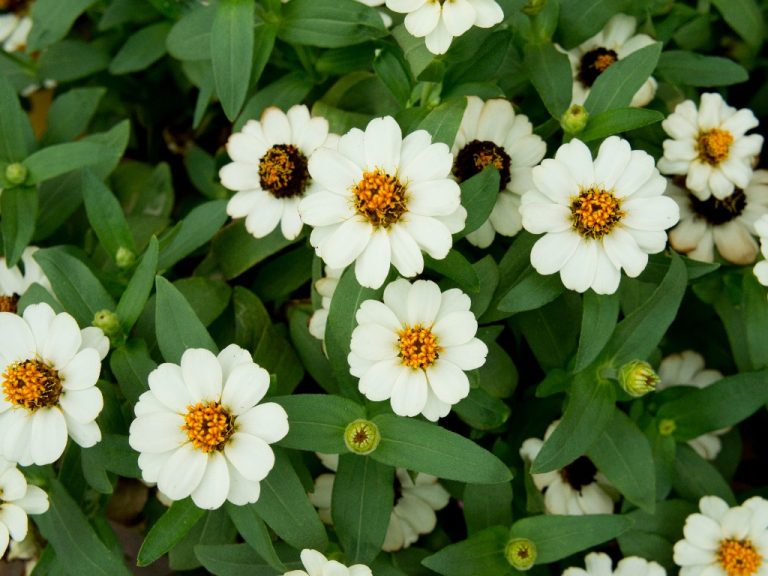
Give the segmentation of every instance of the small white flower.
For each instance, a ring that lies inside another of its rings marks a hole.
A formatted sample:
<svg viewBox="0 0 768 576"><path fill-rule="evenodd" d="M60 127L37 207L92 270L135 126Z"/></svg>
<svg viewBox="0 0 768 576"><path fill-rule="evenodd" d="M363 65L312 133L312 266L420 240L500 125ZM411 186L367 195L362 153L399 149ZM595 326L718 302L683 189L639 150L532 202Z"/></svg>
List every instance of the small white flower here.
<svg viewBox="0 0 768 576"><path fill-rule="evenodd" d="M670 387L681 386L692 386L698 388L705 388L723 378L723 374L717 370L711 369L705 369L705 360L698 352L688 350L668 355L661 362L658 373L661 380L657 386L657 393ZM726 428L704 434L689 441L688 444L703 458L714 461L721 449L721 443L719 436L728 432L731 428Z"/></svg>
<svg viewBox="0 0 768 576"><path fill-rule="evenodd" d="M0 455L26 466L31 464L42 465L52 463L60 457L66 445L68 434L81 447L91 447L101 440L101 434L96 419L103 407L102 395L96 384L100 374L101 362L108 352L110 342L99 328L89 327L81 330L72 316L67 313L56 314L48 304L42 303L28 306L22 316L0 311L0 366L2 370L2 396L0 400Z"/></svg>
<svg viewBox="0 0 768 576"><path fill-rule="evenodd" d="M23 250L21 261L24 268L23 272L18 266L7 268L5 257L0 257L0 311L16 313L18 300L29 288L34 283L39 284L48 291L52 292L51 286L41 267L33 257L38 248L34 247L28 247Z"/></svg>
<svg viewBox="0 0 768 576"><path fill-rule="evenodd" d="M582 293L591 287L597 294L612 294L618 289L622 268L629 277L637 277L646 267L649 254L660 252L666 245L667 236L665 230L676 223L679 217L677 206L673 200L664 196L666 181L655 168L653 158L644 151L632 150L628 142L614 135L603 142L594 161L588 147L577 138L559 148L554 159L546 159L532 171L535 188L523 195L521 209L523 225L528 232L545 235L537 241L531 252L531 264L542 276L559 272L564 286Z"/></svg>
<svg viewBox="0 0 768 576"><path fill-rule="evenodd" d="M254 362L249 352L233 344L221 351L217 356L205 349L188 349L183 353L180 364L163 363L149 374L149 390L141 395L135 407L136 417L130 427L129 444L140 453L138 462L145 482L156 482L159 490L172 501L190 496L199 508L217 509L227 500L237 505L255 502L260 494L260 481L266 477L274 465L274 452L269 445L282 439L288 432L287 414L282 407L274 403L259 404L269 388L269 374Z"/></svg>
<svg viewBox="0 0 768 576"><path fill-rule="evenodd" d="M325 337L325 331L332 298L339 281L344 270L324 266L325 276L315 282L315 288L321 297L321 307L314 312L309 321L309 331L311 335L320 340L324 341Z"/></svg>
<svg viewBox="0 0 768 576"><path fill-rule="evenodd" d="M755 222L754 226L756 234L759 235L761 251L764 259L755 265L753 271L759 282L764 286L768 286L768 215L764 215Z"/></svg>
<svg viewBox="0 0 768 576"><path fill-rule="evenodd" d="M689 191L679 186L682 182L669 181L667 194L677 202L681 215L679 224L669 232L670 243L674 249L694 259L707 262L713 262L715 247L722 258L732 263L741 265L753 263L758 252L758 245L754 237L757 233L755 225L758 219L768 213L768 170L758 170L753 173L748 184L743 190L738 188L728 196L722 199L711 196L705 200L701 200Z"/></svg>
<svg viewBox="0 0 768 576"><path fill-rule="evenodd" d="M455 158L453 172L460 182L467 180L489 165L495 166L500 172L499 194L489 217L479 228L467 235L467 241L483 249L491 245L496 233L506 236L513 236L523 227L519 210L521 194L532 188L531 168L540 162L546 151L546 145L540 137L533 134L533 126L525 115L515 113L510 102L502 99L492 99L485 102L475 96L469 96L466 109L452 149Z"/></svg>
<svg viewBox="0 0 768 576"><path fill-rule="evenodd" d="M40 487L28 484L24 476L13 463L0 457L0 558L2 558L10 542L21 542L25 539L28 529L28 514L42 514L49 508L48 496Z"/></svg>
<svg viewBox="0 0 768 576"><path fill-rule="evenodd" d="M469 381L465 371L478 368L484 364L488 350L486 344L474 337L477 331L477 321L470 309L470 298L458 289L450 289L444 292L432 281L418 280L412 284L401 278L386 286L382 302L370 299L363 302L356 314L358 325L352 333L349 361L351 374L360 378L359 391L372 401L390 400L393 411L400 416L414 416L421 414L433 422L449 413L450 407L469 395Z"/></svg>
<svg viewBox="0 0 768 576"><path fill-rule="evenodd" d="M316 151L309 160L309 172L320 190L305 197L300 203L300 212L304 222L314 227L310 240L318 255L332 268L344 268L355 261L355 275L361 285L374 288L382 286L392 264L404 277L412 277L422 272L424 265L422 250L435 259L445 259L452 245L452 234L464 228L466 211L460 204L460 188L450 176L453 159L447 146L442 143L432 143L430 134L423 130L417 130L403 139L400 127L392 117L371 119L365 130L353 129L339 139L337 149L323 148Z"/></svg>
<svg viewBox="0 0 768 576"><path fill-rule="evenodd" d="M438 481L438 477L418 472L413 479L404 468L396 468L396 477L399 487L399 495L392 510L386 535L382 546L383 550L389 552L407 548L418 540L419 536L431 533L436 526L437 518L435 512L445 507L449 503L450 495ZM335 474L321 474L315 481L314 491L309 495L310 500L317 509L320 517L326 524L332 524L331 514L332 496ZM330 455L318 454L326 467L336 472L338 465L338 455Z"/></svg>
<svg viewBox="0 0 768 576"><path fill-rule="evenodd" d="M531 475L537 489L543 493L545 510L548 514L571 515L598 514L612 514L614 510L614 503L620 495L605 477L586 456L582 456L562 469L539 474ZM520 455L526 462L531 463L536 459L544 443L548 439L559 423L556 419L547 429L543 440L536 438L530 438L524 441L520 450Z"/></svg>
<svg viewBox="0 0 768 576"><path fill-rule="evenodd" d="M284 576L373 576L371 569L365 565L359 564L347 567L335 560L328 560L324 555L317 551L310 549L305 549L301 551L300 557L305 570L294 570L284 573Z"/></svg>
<svg viewBox="0 0 768 576"><path fill-rule="evenodd" d="M612 560L606 553L589 553L585 558L585 563L586 569L572 567L565 570L561 576L666 576L666 572L664 568L657 563L635 556L627 557L620 560L617 564L615 571L612 567Z"/></svg>
<svg viewBox="0 0 768 576"><path fill-rule="evenodd" d="M444 54L449 48L454 37L461 36L473 26L484 28L490 28L504 20L504 13L500 6L493 0L386 0L387 7L395 12L407 14L404 21L405 29L416 38L425 37L426 47L433 54Z"/></svg>
<svg viewBox="0 0 768 576"><path fill-rule="evenodd" d="M700 513L695 513L687 517L683 531L685 537L674 545L674 562L681 567L680 576L768 576L768 501L760 497L753 497L745 501L741 506L729 507L725 501L715 496L704 496L699 502Z"/></svg>
<svg viewBox="0 0 768 576"><path fill-rule="evenodd" d="M308 160L312 153L328 140L329 128L327 120L321 117L311 117L306 105L295 105L285 113L275 107L266 108L259 121L248 120L241 131L231 135L227 144L227 151L233 162L223 166L219 173L222 183L226 188L237 191L227 204L227 213L234 218L245 218L245 227L256 238L265 237L280 224L282 235L289 240L295 239L300 233L303 225L298 210L299 202L312 185L307 168Z"/></svg>
<svg viewBox="0 0 768 576"><path fill-rule="evenodd" d="M748 186L753 170L753 163L762 148L763 137L757 134L745 135L748 131L757 126L759 122L751 110L734 108L727 105L718 93L702 93L699 108L690 99L677 105L674 112L662 122L662 127L671 138L663 142L664 156L657 162L661 173L686 176L685 186L701 200L707 200L711 194L721 200L731 195L736 187L743 189Z"/></svg>
<svg viewBox="0 0 768 576"><path fill-rule="evenodd" d="M584 104L594 83L602 72L614 63L655 42L647 34L635 34L637 22L634 17L623 14L616 14L609 20L601 31L577 47L567 52L571 65L573 77L572 104ZM657 83L653 77L649 77L633 97L630 106L641 107L649 103L655 95Z"/></svg>
<svg viewBox="0 0 768 576"><path fill-rule="evenodd" d="M25 49L29 33L33 24L32 19L29 15L29 11L32 3L31 0L11 0L1 3L3 9L0 13L0 42L4 51L9 52L13 52Z"/></svg>

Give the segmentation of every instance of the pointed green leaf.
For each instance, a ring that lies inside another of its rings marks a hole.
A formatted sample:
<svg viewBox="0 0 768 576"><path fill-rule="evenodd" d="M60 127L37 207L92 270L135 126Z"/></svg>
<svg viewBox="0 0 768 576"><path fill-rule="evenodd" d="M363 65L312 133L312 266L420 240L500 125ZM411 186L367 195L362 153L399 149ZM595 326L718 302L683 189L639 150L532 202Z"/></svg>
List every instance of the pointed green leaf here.
<svg viewBox="0 0 768 576"><path fill-rule="evenodd" d="M157 341L164 358L168 362L179 363L182 355L187 348L204 348L216 353L217 347L202 323L184 296L167 280L160 276L156 276L156 331Z"/></svg>
<svg viewBox="0 0 768 576"><path fill-rule="evenodd" d="M171 506L152 527L146 537L138 553L137 566L147 566L171 550L193 527L207 512L197 507L190 498L186 499L174 502Z"/></svg>
<svg viewBox="0 0 768 576"><path fill-rule="evenodd" d="M249 84L253 62L254 38L254 0L221 0L217 5L210 37L210 46L216 91L226 115L231 121L237 116L245 100Z"/></svg>
<svg viewBox="0 0 768 576"><path fill-rule="evenodd" d="M570 104L572 92L572 81L571 67L567 55L559 51L550 43L530 45L525 47L525 65L532 83L547 109L553 118L559 122L562 115Z"/></svg>
<svg viewBox="0 0 768 576"><path fill-rule="evenodd" d="M432 142L441 142L447 144L449 147L453 145L454 140L460 126L467 103L466 98L462 97L448 100L442 103L430 111L428 115L418 124L418 129L426 130L432 137ZM492 178L492 176L487 176L487 178Z"/></svg>
<svg viewBox="0 0 768 576"><path fill-rule="evenodd" d="M581 330L579 338L579 345L573 370L578 373L595 360L611 338L618 319L619 309L619 300L618 295L599 295L590 290L584 294L583 301Z"/></svg>
<svg viewBox="0 0 768 576"><path fill-rule="evenodd" d="M236 506L228 501L225 505L228 513L240 534L248 545L259 554L261 558L277 571L284 572L286 568L275 551L274 544L268 529L257 513L253 505Z"/></svg>
<svg viewBox="0 0 768 576"><path fill-rule="evenodd" d="M365 411L363 407L349 399L338 396L318 394L302 394L298 395L275 397L271 399L285 408L290 424L288 435L280 441L279 445L289 448L335 454L342 454L348 452L344 440L344 432L348 424L357 419L365 417Z"/></svg>
<svg viewBox="0 0 768 576"><path fill-rule="evenodd" d="M24 250L29 244L33 237L38 211L38 192L36 188L29 186L21 186L4 190L0 198L0 202L2 217L0 224L2 231L3 247L7 267L14 267L20 259Z"/></svg>

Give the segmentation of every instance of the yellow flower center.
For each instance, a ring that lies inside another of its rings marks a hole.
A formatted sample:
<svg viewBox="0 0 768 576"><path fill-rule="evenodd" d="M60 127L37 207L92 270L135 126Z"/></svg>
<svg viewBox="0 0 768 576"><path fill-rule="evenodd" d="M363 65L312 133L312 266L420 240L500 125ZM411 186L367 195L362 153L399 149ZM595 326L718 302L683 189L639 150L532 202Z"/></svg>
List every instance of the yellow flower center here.
<svg viewBox="0 0 768 576"><path fill-rule="evenodd" d="M408 326L398 332L399 336L398 344L399 346L399 355L403 365L408 366L414 369L425 369L432 365L439 356L441 348L438 344L436 336L432 332L430 328L423 327L419 324L412 326Z"/></svg>
<svg viewBox="0 0 768 576"><path fill-rule="evenodd" d="M61 380L57 371L47 364L39 360L25 360L8 365L3 375L3 390L6 401L17 406L22 406L31 412L41 408L57 405L62 391Z"/></svg>
<svg viewBox="0 0 768 576"><path fill-rule="evenodd" d="M4 312L17 313L17 305L20 297L16 293L11 295L0 295L0 312Z"/></svg>
<svg viewBox="0 0 768 576"><path fill-rule="evenodd" d="M184 419L185 423L182 427L194 447L206 453L222 449L234 432L234 418L217 402L200 402L194 405L189 405Z"/></svg>
<svg viewBox="0 0 768 576"><path fill-rule="evenodd" d="M718 553L718 560L721 566L729 576L752 576L757 573L762 563L762 557L756 550L750 540L737 540L729 539L721 541Z"/></svg>
<svg viewBox="0 0 768 576"><path fill-rule="evenodd" d="M386 228L397 222L407 209L407 203L405 195L405 186L396 178L379 169L371 170L364 172L361 180L354 186L353 191L355 197L354 204L357 212L366 218L373 226Z"/></svg>
<svg viewBox="0 0 768 576"><path fill-rule="evenodd" d="M259 174L261 187L277 198L283 198L299 196L303 193L309 178L306 157L293 145L280 144L272 147L261 158L259 164Z"/></svg>
<svg viewBox="0 0 768 576"><path fill-rule="evenodd" d="M598 239L609 233L625 214L620 208L620 202L612 193L598 189L591 188L586 190L582 190L578 196L573 198L571 202L572 224L574 229L583 236Z"/></svg>
<svg viewBox="0 0 768 576"><path fill-rule="evenodd" d="M715 166L727 159L730 147L734 140L733 136L728 130L714 129L700 133L697 140L697 148L699 160Z"/></svg>

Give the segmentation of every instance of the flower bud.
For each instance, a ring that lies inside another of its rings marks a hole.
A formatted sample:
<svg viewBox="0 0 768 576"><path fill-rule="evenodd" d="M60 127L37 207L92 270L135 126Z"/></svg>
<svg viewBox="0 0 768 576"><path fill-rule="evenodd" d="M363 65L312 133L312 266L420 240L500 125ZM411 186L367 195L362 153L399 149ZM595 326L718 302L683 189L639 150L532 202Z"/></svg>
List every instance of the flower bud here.
<svg viewBox="0 0 768 576"><path fill-rule="evenodd" d="M544 8L546 4L546 0L529 0L522 8L522 12L528 16L531 17L535 16L541 12Z"/></svg>
<svg viewBox="0 0 768 576"><path fill-rule="evenodd" d="M115 258L116 263L119 268L124 269L129 267L133 265L136 259L134 252L127 248L122 246L120 246L117 251Z"/></svg>
<svg viewBox="0 0 768 576"><path fill-rule="evenodd" d="M357 419L347 425L344 434L344 441L346 446L350 451L360 455L365 455L374 451L377 447L380 441L381 437L379 430L376 424L370 421L363 419Z"/></svg>
<svg viewBox="0 0 768 576"><path fill-rule="evenodd" d="M92 325L102 330L107 337L112 337L119 333L120 329L120 320L116 313L106 309L103 309L95 313Z"/></svg>
<svg viewBox="0 0 768 576"><path fill-rule="evenodd" d="M511 566L517 570L522 571L526 571L534 566L537 556L537 549L534 542L526 538L516 538L510 540L507 544L504 551L506 559Z"/></svg>
<svg viewBox="0 0 768 576"><path fill-rule="evenodd" d="M569 134L576 134L582 131L587 124L590 115L582 105L574 104L565 111L561 117L560 124L564 131Z"/></svg>
<svg viewBox="0 0 768 576"><path fill-rule="evenodd" d="M634 397L640 397L655 390L660 378L649 364L644 361L635 360L623 365L620 369L618 375L619 382L623 389L630 395Z"/></svg>
<svg viewBox="0 0 768 576"><path fill-rule="evenodd" d="M11 185L19 185L24 183L28 174L27 168L22 163L12 163L7 166L5 172L5 178Z"/></svg>
<svg viewBox="0 0 768 576"><path fill-rule="evenodd" d="M661 436L669 436L673 434L676 429L676 422L672 419L662 419L658 425L658 431Z"/></svg>

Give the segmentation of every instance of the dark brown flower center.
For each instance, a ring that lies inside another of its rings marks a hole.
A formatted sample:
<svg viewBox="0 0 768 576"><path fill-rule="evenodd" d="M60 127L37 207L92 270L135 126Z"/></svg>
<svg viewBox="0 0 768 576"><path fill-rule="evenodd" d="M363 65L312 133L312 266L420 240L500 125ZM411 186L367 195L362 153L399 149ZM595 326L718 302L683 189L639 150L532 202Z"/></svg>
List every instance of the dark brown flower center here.
<svg viewBox="0 0 768 576"><path fill-rule="evenodd" d="M287 198L299 196L303 194L309 179L309 175L307 167L307 159L304 155L296 146L288 144L280 144L272 147L261 157L259 165L260 186L277 198Z"/></svg>
<svg viewBox="0 0 768 576"><path fill-rule="evenodd" d="M4 312L17 313L17 308L18 302L20 298L19 295L14 293L10 295L0 295L0 312Z"/></svg>
<svg viewBox="0 0 768 576"><path fill-rule="evenodd" d="M561 477L575 490L580 491L585 486L590 484L594 481L597 471L595 466L587 457L583 456L560 470Z"/></svg>
<svg viewBox="0 0 768 576"><path fill-rule="evenodd" d="M20 15L24 15L28 12L31 2L30 0L0 0L0 14L9 13Z"/></svg>
<svg viewBox="0 0 768 576"><path fill-rule="evenodd" d="M602 47L598 47L586 53L582 57L577 77L578 80L587 87L591 87L594 83L599 75L618 60L618 56L615 51Z"/></svg>
<svg viewBox="0 0 768 576"><path fill-rule="evenodd" d="M503 148L490 141L473 140L464 146L458 153L452 171L461 183L480 172L490 164L499 170L500 176L499 191L503 191L511 180L510 167L511 159Z"/></svg>
<svg viewBox="0 0 768 576"><path fill-rule="evenodd" d="M701 200L694 195L689 193L689 198L694 212L706 220L708 223L716 226L724 224L740 216L744 210L747 204L747 199L745 193L740 189L735 189L733 193L722 200L711 195L707 200Z"/></svg>

